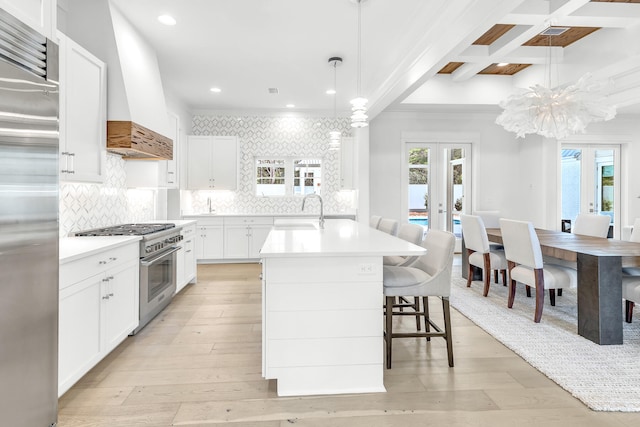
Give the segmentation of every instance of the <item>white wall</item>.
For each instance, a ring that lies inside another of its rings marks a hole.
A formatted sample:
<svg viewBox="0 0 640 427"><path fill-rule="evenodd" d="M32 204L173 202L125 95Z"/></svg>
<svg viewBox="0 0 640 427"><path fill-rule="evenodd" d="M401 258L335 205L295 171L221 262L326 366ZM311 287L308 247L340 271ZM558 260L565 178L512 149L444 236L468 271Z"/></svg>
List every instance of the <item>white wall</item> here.
<svg viewBox="0 0 640 427"><path fill-rule="evenodd" d="M559 174L560 142L531 134L524 139L516 139L514 134L505 131L494 123L499 111L494 113L454 112L435 113L431 112L388 112L380 114L370 124L370 213L402 220L406 208L402 203L402 189L403 136L408 134L455 140L469 139L472 144L472 210L499 210L502 216L531 221L537 226L554 229L560 229L559 206L560 179ZM609 122L592 124L588 128L589 134L571 137L586 143L618 142L622 144L622 225L630 224L640 213L640 168L635 166L640 158L640 121L637 116L621 116Z"/></svg>

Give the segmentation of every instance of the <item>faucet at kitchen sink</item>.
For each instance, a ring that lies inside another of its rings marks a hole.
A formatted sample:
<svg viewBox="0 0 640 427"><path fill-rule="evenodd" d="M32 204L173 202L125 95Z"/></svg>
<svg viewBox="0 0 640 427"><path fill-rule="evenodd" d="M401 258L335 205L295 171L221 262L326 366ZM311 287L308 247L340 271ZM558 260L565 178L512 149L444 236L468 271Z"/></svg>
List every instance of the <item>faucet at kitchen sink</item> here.
<svg viewBox="0 0 640 427"><path fill-rule="evenodd" d="M304 209L305 203L308 198L315 198L319 199L320 203L320 209L319 226L322 230L324 227L324 221L323 205L323 201L320 195L314 193L306 195L303 199L302 208L302 212Z"/></svg>

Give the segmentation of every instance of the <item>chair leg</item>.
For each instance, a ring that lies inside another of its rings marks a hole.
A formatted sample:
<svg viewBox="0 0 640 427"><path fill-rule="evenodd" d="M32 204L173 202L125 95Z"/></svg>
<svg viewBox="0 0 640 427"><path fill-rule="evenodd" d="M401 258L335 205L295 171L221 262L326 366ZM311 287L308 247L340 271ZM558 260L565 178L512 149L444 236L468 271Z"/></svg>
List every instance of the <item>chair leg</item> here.
<svg viewBox="0 0 640 427"><path fill-rule="evenodd" d="M502 279L503 283L503 286L507 287L507 271L505 270L501 270Z"/></svg>
<svg viewBox="0 0 640 427"><path fill-rule="evenodd" d="M499 283L498 276L498 270L494 270L494 281L497 285Z"/></svg>
<svg viewBox="0 0 640 427"><path fill-rule="evenodd" d="M420 313L419 315L420 309L420 301L419 297L414 297L414 304L413 308L416 313L415 317L416 321L416 327L417 331L421 331Z"/></svg>
<svg viewBox="0 0 640 427"><path fill-rule="evenodd" d="M551 306L555 306L555 299L556 293L555 289L549 289L550 303Z"/></svg>
<svg viewBox="0 0 640 427"><path fill-rule="evenodd" d="M629 300L625 300L625 321L628 323L632 323L633 311L634 306L635 304L634 302Z"/></svg>
<svg viewBox="0 0 640 427"><path fill-rule="evenodd" d="M392 351L392 320L393 320L392 316L393 304L395 300L395 297L390 297L386 297L385 320L385 332L386 354L386 368L391 369Z"/></svg>
<svg viewBox="0 0 640 427"><path fill-rule="evenodd" d="M563 292L562 288L558 288L560 289L557 289L557 296L562 296L562 290Z"/></svg>
<svg viewBox="0 0 640 427"><path fill-rule="evenodd" d="M452 333L450 312L449 297L442 297L443 310L444 316L445 340L446 338L447 347L448 363L450 367L454 367L454 362L452 340Z"/></svg>
<svg viewBox="0 0 640 427"><path fill-rule="evenodd" d="M489 291L490 285L491 274L490 257L489 253L485 253L483 257L483 261L484 285L483 296L487 296Z"/></svg>
<svg viewBox="0 0 640 427"><path fill-rule="evenodd" d="M516 290L516 281L511 278L511 272L509 275L510 278L508 296L508 308L512 308L514 302ZM508 266L510 272L515 265L516 264L510 261L508 263L509 268Z"/></svg>
<svg viewBox="0 0 640 427"><path fill-rule="evenodd" d="M528 284L526 287L526 295L527 297L531 297L531 288Z"/></svg>
<svg viewBox="0 0 640 427"><path fill-rule="evenodd" d="M429 333L431 330L431 326L429 322L429 316L430 318L429 310L429 306L428 297L424 296L426 297L423 297L423 309L425 325L425 332ZM431 337L426 337L426 340L429 341L431 340Z"/></svg>
<svg viewBox="0 0 640 427"><path fill-rule="evenodd" d="M536 305L534 317L534 322L538 323L540 322L543 310L544 298L544 286L543 269L535 269L534 272L535 276L536 298Z"/></svg>
<svg viewBox="0 0 640 427"><path fill-rule="evenodd" d="M472 264L470 262L468 265L468 272L467 283L467 287L470 287L472 282L473 278L474 269ZM472 250L468 249L467 248L467 253L469 257L473 252Z"/></svg>

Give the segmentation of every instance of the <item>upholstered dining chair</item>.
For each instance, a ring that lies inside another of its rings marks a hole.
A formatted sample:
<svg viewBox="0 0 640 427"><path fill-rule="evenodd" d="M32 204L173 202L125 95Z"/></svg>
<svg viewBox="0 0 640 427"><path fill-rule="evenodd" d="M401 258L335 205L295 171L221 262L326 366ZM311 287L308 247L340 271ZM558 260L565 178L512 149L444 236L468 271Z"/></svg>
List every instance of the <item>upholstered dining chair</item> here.
<svg viewBox="0 0 640 427"><path fill-rule="evenodd" d="M503 283L506 287L507 280L506 279L507 261L503 250L491 250L483 220L480 216L472 215L461 215L460 218L465 245L468 255L468 270L467 287L471 286L473 278L473 266L483 269L484 285L483 296L487 296L490 288L491 274L492 271L501 272Z"/></svg>
<svg viewBox="0 0 640 427"><path fill-rule="evenodd" d="M408 223L404 223L399 226L397 234L397 237L417 245L420 245L424 237L425 229L420 225ZM384 265L407 266L418 258L414 256L384 256L383 261Z"/></svg>
<svg viewBox="0 0 640 427"><path fill-rule="evenodd" d="M536 294L536 305L534 317L534 322L539 323L543 312L545 289L549 290L551 306L555 306L555 289L577 287L577 272L572 268L543 262L542 252L538 238L532 223L523 221L510 220L502 218L500 222L501 233L507 259L510 282L509 286L508 307L512 309L515 298L516 283L520 282L529 287L534 287Z"/></svg>
<svg viewBox="0 0 640 427"><path fill-rule="evenodd" d="M571 230L573 234L605 238L607 238L611 218L605 215L589 214L581 214L583 213L577 215L576 219Z"/></svg>
<svg viewBox="0 0 640 427"><path fill-rule="evenodd" d="M640 218L636 218L634 222L633 227L631 231L626 240L631 242L640 243ZM624 275L635 276L640 276L640 267L636 266L623 266L622 271Z"/></svg>
<svg viewBox="0 0 640 427"><path fill-rule="evenodd" d="M377 229L381 219L383 218L380 216L372 216L370 217L370 221L369 223L370 227L375 228Z"/></svg>
<svg viewBox="0 0 640 427"><path fill-rule="evenodd" d="M449 367L454 367L451 323L449 301L451 286L451 275L455 237L452 233L438 230L430 230L421 244L427 251L425 255L420 256L416 262L409 267L383 266L383 284L385 299L385 325L386 365L387 369L391 369L392 355L392 342L393 338L424 337L428 340L433 337L445 338L447 349ZM423 315L425 323L425 332L393 332L393 316L414 315ZM443 329L430 318L428 296L440 297L442 301L444 320ZM415 311L400 311L394 303L396 297L411 297L422 297L422 312L419 308Z"/></svg>
<svg viewBox="0 0 640 427"><path fill-rule="evenodd" d="M378 226L378 230L382 231L395 236L397 234L398 228L398 221L394 220L395 219L382 218L379 223Z"/></svg>

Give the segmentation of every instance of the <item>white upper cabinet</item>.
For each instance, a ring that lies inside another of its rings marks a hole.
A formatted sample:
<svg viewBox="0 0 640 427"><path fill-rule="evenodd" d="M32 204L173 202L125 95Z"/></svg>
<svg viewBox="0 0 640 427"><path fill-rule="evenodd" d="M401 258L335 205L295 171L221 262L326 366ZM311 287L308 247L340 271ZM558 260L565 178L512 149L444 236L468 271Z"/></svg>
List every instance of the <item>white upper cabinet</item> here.
<svg viewBox="0 0 640 427"><path fill-rule="evenodd" d="M342 138L340 146L340 185L341 189L355 189L354 183L355 161L354 138Z"/></svg>
<svg viewBox="0 0 640 427"><path fill-rule="evenodd" d="M61 181L102 182L106 160L106 64L63 34L58 32L60 44L60 155Z"/></svg>
<svg viewBox="0 0 640 427"><path fill-rule="evenodd" d="M238 170L237 137L233 136L188 136L187 172L187 188L193 190L236 190Z"/></svg>
<svg viewBox="0 0 640 427"><path fill-rule="evenodd" d="M50 39L55 40L57 0L0 0L0 7L37 31Z"/></svg>

